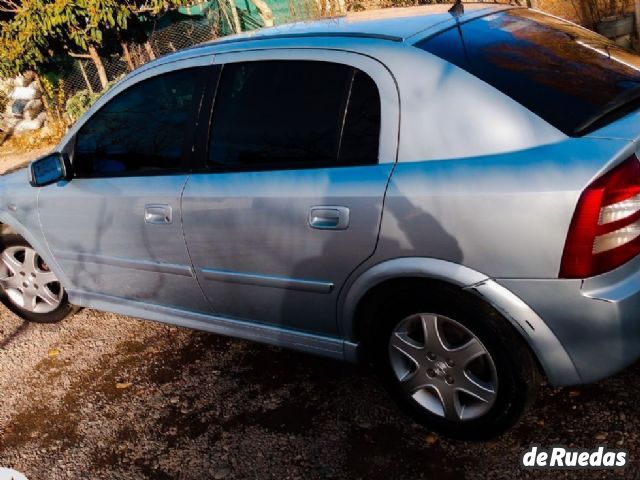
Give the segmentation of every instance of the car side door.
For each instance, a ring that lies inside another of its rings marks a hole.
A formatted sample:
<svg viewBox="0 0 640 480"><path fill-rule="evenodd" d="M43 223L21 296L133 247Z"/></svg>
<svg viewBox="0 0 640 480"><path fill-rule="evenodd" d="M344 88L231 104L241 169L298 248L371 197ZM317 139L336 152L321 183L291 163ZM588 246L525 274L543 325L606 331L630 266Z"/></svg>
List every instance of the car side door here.
<svg viewBox="0 0 640 480"><path fill-rule="evenodd" d="M103 98L72 134L64 150L70 155L73 174L71 181L59 183L40 189L38 208L43 233L53 256L72 283L66 287L71 299L83 297L82 304L99 305L103 302L122 302L127 300L200 311L209 309L192 270L182 231L180 205L180 196L189 176L195 124L203 95L203 88L210 73L211 57L204 62L183 62L146 71L128 79Z"/></svg>
<svg viewBox="0 0 640 480"><path fill-rule="evenodd" d="M197 151L202 168L190 178L183 195L183 222L187 244L200 284L216 315L328 335L337 335L336 302L341 286L352 271L374 252L380 225L384 195L396 157L399 116L398 94L391 73L376 60L356 53L285 49L220 54L215 57L221 73L217 82L210 125L198 135L205 140Z"/></svg>

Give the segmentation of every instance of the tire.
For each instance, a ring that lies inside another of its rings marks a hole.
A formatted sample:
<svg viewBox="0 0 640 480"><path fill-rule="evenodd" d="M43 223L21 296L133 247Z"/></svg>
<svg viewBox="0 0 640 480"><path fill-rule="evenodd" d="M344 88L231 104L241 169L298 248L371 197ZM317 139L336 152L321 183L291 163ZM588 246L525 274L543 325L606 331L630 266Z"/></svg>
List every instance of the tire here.
<svg viewBox="0 0 640 480"><path fill-rule="evenodd" d="M386 387L398 404L417 422L443 436L464 440L486 440L496 437L514 425L535 398L540 381L540 374L537 365L524 341L505 318L478 298L456 288L438 283L421 289L405 288L387 296L369 311L374 321L372 334L366 347Z"/></svg>
<svg viewBox="0 0 640 480"><path fill-rule="evenodd" d="M17 235L6 235L0 238L0 301L10 310L23 319L31 322L42 323L57 323L76 311L75 307L69 304L66 292L58 280L35 250L21 237Z"/></svg>

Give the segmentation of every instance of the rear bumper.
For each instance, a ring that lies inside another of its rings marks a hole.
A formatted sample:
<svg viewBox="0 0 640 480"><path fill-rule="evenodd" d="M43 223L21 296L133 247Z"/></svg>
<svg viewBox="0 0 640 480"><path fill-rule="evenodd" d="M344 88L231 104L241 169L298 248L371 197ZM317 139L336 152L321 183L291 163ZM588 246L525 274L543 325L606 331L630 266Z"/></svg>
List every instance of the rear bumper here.
<svg viewBox="0 0 640 480"><path fill-rule="evenodd" d="M520 299L544 322L560 345L543 351L535 344L544 338L530 338L530 343L536 352L551 383L555 385L565 385L594 382L618 372L636 361L640 358L640 258L636 258L616 271L586 280L563 280L499 279L495 281ZM512 307L507 306L506 315L512 315ZM567 356L575 371L567 363ZM556 351L560 348L565 352Z"/></svg>

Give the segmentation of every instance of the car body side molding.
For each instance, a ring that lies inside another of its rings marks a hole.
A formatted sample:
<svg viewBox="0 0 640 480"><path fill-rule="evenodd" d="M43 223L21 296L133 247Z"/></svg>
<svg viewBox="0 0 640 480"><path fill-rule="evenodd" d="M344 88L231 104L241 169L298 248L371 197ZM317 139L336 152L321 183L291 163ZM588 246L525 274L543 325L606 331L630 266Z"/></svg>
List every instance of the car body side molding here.
<svg viewBox="0 0 640 480"><path fill-rule="evenodd" d="M76 262L89 263L114 266L116 267L132 269L161 273L165 273L190 277L194 277L192 269L190 265L183 265L159 262L144 261L118 257L80 252L73 252L57 250L53 252L56 258L68 260Z"/></svg>
<svg viewBox="0 0 640 480"><path fill-rule="evenodd" d="M73 290L67 290L70 301L74 305L106 311L213 333L287 348L339 360L356 361L356 355L357 345L339 338L323 336L301 331L292 330L266 324L257 324L252 322L173 308L144 302L85 291Z"/></svg>
<svg viewBox="0 0 640 480"><path fill-rule="evenodd" d="M206 268L200 269L204 277L209 280L222 281L220 282L241 284L305 291L315 293L329 294L333 289L334 283L319 281L267 275L241 272L236 272Z"/></svg>

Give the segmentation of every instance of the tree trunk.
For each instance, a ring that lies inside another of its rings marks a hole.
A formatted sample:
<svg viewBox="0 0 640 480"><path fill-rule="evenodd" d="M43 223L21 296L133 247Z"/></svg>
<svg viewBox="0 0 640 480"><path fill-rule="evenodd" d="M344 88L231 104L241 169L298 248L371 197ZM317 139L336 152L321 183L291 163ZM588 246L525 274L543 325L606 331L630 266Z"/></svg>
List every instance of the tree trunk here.
<svg viewBox="0 0 640 480"><path fill-rule="evenodd" d="M140 66L147 62L141 45L136 43L135 42L132 46L133 48L129 50L132 52L132 57L134 61L134 65Z"/></svg>
<svg viewBox="0 0 640 480"><path fill-rule="evenodd" d="M135 68L128 46L126 42L122 42L121 44L123 51L124 57L126 61L130 71L133 71Z"/></svg>
<svg viewBox="0 0 640 480"><path fill-rule="evenodd" d="M38 85L39 89L42 93L41 97L45 111L49 119L53 118L55 112L55 114L58 120L60 120L59 115L59 108L54 111L51 105L47 96L47 93L44 88L40 76L36 73L36 81Z"/></svg>
<svg viewBox="0 0 640 480"><path fill-rule="evenodd" d="M235 33L241 33L242 30L240 21L236 6L234 0L228 0L228 5L230 9L231 21L232 19L231 26Z"/></svg>
<svg viewBox="0 0 640 480"><path fill-rule="evenodd" d="M640 40L640 0L636 0L634 1L635 7L635 17L636 33L636 37L639 42Z"/></svg>
<svg viewBox="0 0 640 480"><path fill-rule="evenodd" d="M146 41L144 45L145 47L145 49L149 57L150 61L154 60L157 58L150 42L148 41Z"/></svg>
<svg viewBox="0 0 640 480"><path fill-rule="evenodd" d="M78 63L82 76L85 82L90 93L93 94L94 92L93 88L85 70L84 65L80 59L75 59Z"/></svg>
<svg viewBox="0 0 640 480"><path fill-rule="evenodd" d="M102 88L103 90L107 88L108 84L108 79L106 71L103 62L94 46L90 46L88 50L90 56L96 67Z"/></svg>
<svg viewBox="0 0 640 480"><path fill-rule="evenodd" d="M274 25L274 17L271 9L268 5L265 0L251 0L257 9L260 16L263 21L265 27L270 27Z"/></svg>

